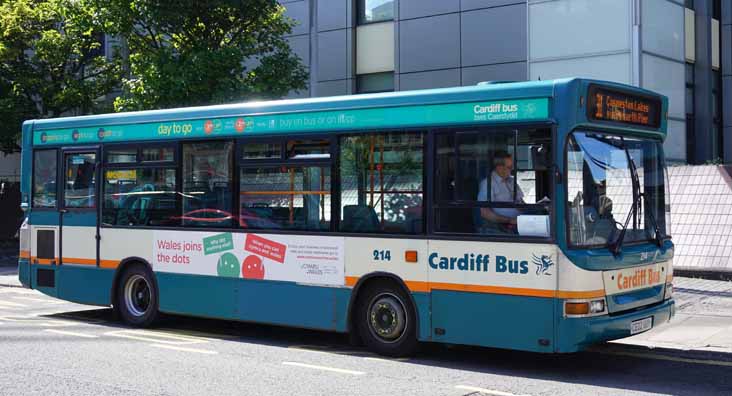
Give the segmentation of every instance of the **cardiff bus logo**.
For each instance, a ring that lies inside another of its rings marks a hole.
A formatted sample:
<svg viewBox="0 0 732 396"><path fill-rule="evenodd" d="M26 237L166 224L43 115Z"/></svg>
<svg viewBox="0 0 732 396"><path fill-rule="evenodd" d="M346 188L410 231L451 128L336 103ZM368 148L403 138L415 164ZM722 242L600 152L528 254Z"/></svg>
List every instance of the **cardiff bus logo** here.
<svg viewBox="0 0 732 396"><path fill-rule="evenodd" d="M542 255L539 257L534 254L533 257L533 262L537 267L536 271L536 275L544 274L545 275L552 275L548 272L551 266L555 265L554 264L550 256L546 255Z"/></svg>

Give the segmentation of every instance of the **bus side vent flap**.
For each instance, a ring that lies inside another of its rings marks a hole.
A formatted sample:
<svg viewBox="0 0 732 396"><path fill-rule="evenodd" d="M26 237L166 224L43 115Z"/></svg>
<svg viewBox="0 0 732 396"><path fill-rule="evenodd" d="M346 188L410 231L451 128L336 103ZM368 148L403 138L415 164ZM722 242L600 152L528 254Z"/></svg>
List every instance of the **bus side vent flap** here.
<svg viewBox="0 0 732 396"><path fill-rule="evenodd" d="M37 269L37 287L46 287L55 288L55 271L50 269Z"/></svg>

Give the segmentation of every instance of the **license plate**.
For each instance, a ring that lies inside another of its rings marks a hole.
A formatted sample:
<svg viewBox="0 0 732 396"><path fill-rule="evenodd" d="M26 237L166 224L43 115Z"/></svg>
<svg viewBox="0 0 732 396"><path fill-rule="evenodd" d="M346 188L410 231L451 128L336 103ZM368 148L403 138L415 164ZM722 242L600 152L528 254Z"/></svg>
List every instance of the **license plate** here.
<svg viewBox="0 0 732 396"><path fill-rule="evenodd" d="M631 322L630 331L631 335L637 334L651 329L653 324L653 317L649 317Z"/></svg>

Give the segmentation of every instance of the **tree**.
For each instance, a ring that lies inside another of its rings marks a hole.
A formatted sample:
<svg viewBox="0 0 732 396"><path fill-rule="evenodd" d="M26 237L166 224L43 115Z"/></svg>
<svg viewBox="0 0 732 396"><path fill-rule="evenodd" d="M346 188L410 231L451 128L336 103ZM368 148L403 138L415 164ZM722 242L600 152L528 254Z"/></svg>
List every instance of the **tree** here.
<svg viewBox="0 0 732 396"><path fill-rule="evenodd" d="M260 99L281 97L290 91L305 88L308 75L299 58L292 52L284 35L290 32L294 23L283 15L284 9L274 0L95 0L106 31L117 34L126 40L130 52L129 63L130 77L123 80L124 92L114 103L116 111L138 110L223 103L254 98Z"/></svg>
<svg viewBox="0 0 732 396"><path fill-rule="evenodd" d="M87 0L13 0L0 2L0 96L0 120L4 127L0 132L0 149L5 152L16 151L22 122L26 119L56 117L67 114L89 114L100 110L105 104L99 99L113 90L121 75L121 65L119 58L109 59L104 55L100 40L103 35L96 27L100 24L95 19L96 15Z"/></svg>

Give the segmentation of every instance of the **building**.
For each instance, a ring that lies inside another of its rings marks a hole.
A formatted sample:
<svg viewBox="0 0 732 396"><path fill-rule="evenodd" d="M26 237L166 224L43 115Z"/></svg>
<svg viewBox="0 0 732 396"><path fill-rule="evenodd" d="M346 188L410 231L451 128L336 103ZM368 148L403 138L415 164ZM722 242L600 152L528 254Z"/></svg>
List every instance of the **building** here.
<svg viewBox="0 0 732 396"><path fill-rule="evenodd" d="M515 81L576 76L609 80L644 87L667 95L670 99L668 140L665 147L668 160L680 163L700 164L719 161L732 163L732 2L722 0L298 0L280 0L287 10L286 14L298 23L288 38L293 49L310 69L309 89L291 96L323 96L469 85L488 80L510 80Z"/></svg>

